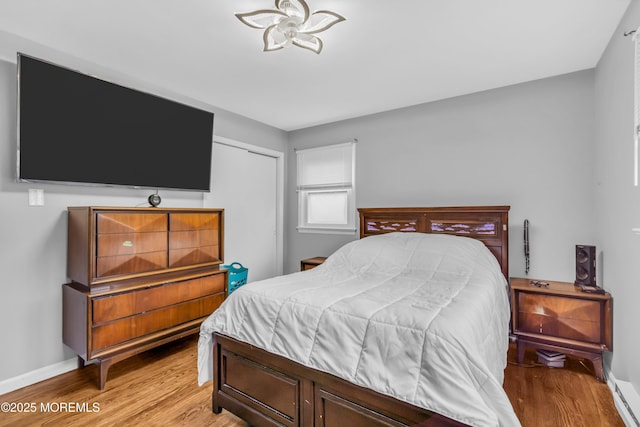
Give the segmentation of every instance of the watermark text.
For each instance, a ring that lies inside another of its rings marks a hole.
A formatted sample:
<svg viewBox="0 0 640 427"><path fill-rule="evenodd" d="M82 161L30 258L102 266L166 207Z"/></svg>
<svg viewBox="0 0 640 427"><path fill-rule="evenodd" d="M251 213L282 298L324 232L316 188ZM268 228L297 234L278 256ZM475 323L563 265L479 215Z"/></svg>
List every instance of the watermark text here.
<svg viewBox="0 0 640 427"><path fill-rule="evenodd" d="M100 404L97 402L0 402L0 413L38 413L85 413L100 412Z"/></svg>

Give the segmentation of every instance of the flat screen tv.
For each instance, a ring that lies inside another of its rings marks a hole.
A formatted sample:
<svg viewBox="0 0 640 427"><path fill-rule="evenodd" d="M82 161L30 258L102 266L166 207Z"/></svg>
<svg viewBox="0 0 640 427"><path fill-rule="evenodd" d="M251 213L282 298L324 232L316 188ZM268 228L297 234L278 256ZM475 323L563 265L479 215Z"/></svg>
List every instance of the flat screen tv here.
<svg viewBox="0 0 640 427"><path fill-rule="evenodd" d="M18 144L17 177L19 182L41 181L204 191L210 191L211 162L214 113L119 85L40 60L23 54L18 54Z"/></svg>

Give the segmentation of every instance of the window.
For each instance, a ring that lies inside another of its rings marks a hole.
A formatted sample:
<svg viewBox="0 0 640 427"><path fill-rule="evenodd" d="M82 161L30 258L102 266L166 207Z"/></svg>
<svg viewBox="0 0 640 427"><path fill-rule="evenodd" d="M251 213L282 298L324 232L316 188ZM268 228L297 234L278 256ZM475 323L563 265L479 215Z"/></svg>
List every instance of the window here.
<svg viewBox="0 0 640 427"><path fill-rule="evenodd" d="M353 234L356 230L355 217L355 142L346 143L296 151L297 159L298 224L298 230L302 232L331 233L338 234Z"/></svg>

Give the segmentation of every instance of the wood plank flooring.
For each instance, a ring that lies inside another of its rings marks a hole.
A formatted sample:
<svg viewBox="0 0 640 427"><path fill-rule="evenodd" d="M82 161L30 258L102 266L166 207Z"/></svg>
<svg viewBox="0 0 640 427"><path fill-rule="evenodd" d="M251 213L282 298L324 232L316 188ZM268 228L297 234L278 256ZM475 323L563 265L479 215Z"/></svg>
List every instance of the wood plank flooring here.
<svg viewBox="0 0 640 427"><path fill-rule="evenodd" d="M219 415L211 413L211 383L197 387L197 337L191 337L141 354L111 366L105 390L101 391L96 388L97 369L93 366L73 371L28 387L0 396L0 402L8 402L16 409L34 409L33 412L12 413L0 412L0 426L134 426L191 426L246 427L245 422L225 411ZM625 427L617 412L608 385L595 381L588 361L584 365L572 358L564 369L552 369L534 364L536 356L534 351L527 351L524 366L517 366L515 348L510 348L504 386L523 427Z"/></svg>
<svg viewBox="0 0 640 427"><path fill-rule="evenodd" d="M534 349L527 349L522 365L517 365L517 351L513 343L509 350L507 367L505 371L504 388L523 427L624 427L625 425L615 406L610 388L607 384L596 380L593 371L593 366L589 360L584 362L574 358L568 358L564 368L549 368L537 363L537 355Z"/></svg>

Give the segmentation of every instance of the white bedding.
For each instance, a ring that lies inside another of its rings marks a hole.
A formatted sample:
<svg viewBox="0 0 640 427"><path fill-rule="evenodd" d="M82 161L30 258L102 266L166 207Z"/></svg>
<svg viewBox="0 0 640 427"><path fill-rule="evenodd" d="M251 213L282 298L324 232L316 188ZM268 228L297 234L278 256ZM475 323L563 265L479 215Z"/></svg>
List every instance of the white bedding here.
<svg viewBox="0 0 640 427"><path fill-rule="evenodd" d="M313 269L248 284L238 289L202 324L198 349L199 385L212 378L212 332L218 332L291 359L309 367L330 373L354 383L473 426L520 426L502 386L508 343L509 306L506 281L495 258L481 242L469 238L419 233L390 233L354 241L339 249L321 265Z"/></svg>

